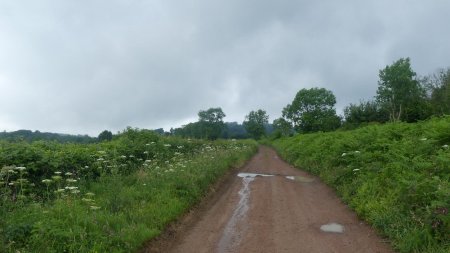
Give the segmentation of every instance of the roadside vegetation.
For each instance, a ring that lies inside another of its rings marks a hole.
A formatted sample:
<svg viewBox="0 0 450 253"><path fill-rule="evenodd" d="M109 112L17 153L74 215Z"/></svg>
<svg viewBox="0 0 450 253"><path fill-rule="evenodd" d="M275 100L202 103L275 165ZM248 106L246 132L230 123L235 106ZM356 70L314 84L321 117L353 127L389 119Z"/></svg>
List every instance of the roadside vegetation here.
<svg viewBox="0 0 450 253"><path fill-rule="evenodd" d="M364 219L390 239L394 247L401 252L450 252L450 147L450 116L417 123L393 123L381 125L373 125L350 131L338 131L326 133L316 133L299 135L277 139L271 143L284 159L297 167L318 175L328 184L335 188L338 194Z"/></svg>
<svg viewBox="0 0 450 253"><path fill-rule="evenodd" d="M31 142L0 142L0 252L134 252L148 240L160 234L166 225L177 218L202 198L212 184L232 166L237 166L251 156L256 150L256 142L227 140L215 141L194 140L160 136L152 131L128 128L114 137L112 141L93 144L63 144L45 141Z"/></svg>

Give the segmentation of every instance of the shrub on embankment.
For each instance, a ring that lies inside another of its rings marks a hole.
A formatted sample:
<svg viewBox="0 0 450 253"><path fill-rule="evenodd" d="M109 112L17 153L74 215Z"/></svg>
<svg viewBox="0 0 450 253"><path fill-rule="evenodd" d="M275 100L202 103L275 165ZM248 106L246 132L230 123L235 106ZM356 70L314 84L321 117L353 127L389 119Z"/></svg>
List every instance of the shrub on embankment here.
<svg viewBox="0 0 450 253"><path fill-rule="evenodd" d="M414 124L401 123L369 126L355 130L308 134L274 140L272 144L284 159L296 166L319 176L328 184L335 188L337 192L359 215L391 240L394 247L401 252L450 252L450 120L448 116Z"/></svg>
<svg viewBox="0 0 450 253"><path fill-rule="evenodd" d="M96 144L60 144L52 142L22 143L0 142L0 252L134 252L146 241L158 235L168 223L176 219L202 198L210 186L231 167L240 164L256 152L257 146L255 141L208 141L161 137L146 131L129 129L118 138L111 142Z"/></svg>

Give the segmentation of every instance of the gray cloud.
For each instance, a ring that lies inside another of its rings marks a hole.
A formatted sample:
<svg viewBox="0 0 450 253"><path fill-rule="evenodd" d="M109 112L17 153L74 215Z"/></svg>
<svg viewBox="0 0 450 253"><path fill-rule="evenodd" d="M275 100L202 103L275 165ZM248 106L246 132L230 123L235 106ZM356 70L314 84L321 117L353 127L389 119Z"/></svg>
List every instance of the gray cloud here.
<svg viewBox="0 0 450 253"><path fill-rule="evenodd" d="M450 36L446 31L450 18L447 14L450 7L449 1L347 1L343 3L332 1L199 1L38 1L0 1L0 111L0 129L13 130L21 128L60 132L98 134L102 129L120 130L129 125L142 128L152 128L176 126L195 120L198 110L221 106L227 115L226 121L242 121L249 111L261 108L267 110L272 119L280 116L282 108L291 101L299 89L317 86L331 89L337 97L339 111L349 103L375 96L379 70L401 57L411 57L414 70L423 76L449 64Z"/></svg>

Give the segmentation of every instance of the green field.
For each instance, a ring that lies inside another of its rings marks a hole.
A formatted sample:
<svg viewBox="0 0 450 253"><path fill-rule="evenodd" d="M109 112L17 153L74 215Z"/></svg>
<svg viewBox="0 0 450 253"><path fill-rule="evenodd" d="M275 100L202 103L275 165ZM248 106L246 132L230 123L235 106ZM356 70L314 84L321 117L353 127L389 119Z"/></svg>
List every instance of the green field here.
<svg viewBox="0 0 450 253"><path fill-rule="evenodd" d="M94 144L63 144L45 141L31 142L33 143L0 141L0 199L0 252L128 252L137 250L148 240L160 234L166 225L184 213L204 196L211 185L230 168L240 164L256 152L257 143L253 141L204 141L159 136L151 131L129 128L116 136L113 141Z"/></svg>
<svg viewBox="0 0 450 253"><path fill-rule="evenodd" d="M350 131L339 131L324 133L303 134L274 140L272 144L284 159L296 166L319 176L328 184L334 187L343 200L363 218L391 240L394 247L401 252L450 252L450 120L450 116L412 124L396 123L381 125L373 125Z"/></svg>

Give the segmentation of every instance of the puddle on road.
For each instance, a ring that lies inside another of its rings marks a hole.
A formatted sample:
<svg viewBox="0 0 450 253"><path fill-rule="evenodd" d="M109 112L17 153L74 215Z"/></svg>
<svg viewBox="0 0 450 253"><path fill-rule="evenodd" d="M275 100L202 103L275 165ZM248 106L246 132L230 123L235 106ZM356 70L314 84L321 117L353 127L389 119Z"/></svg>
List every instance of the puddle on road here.
<svg viewBox="0 0 450 253"><path fill-rule="evenodd" d="M314 181L314 179L313 178L309 178L301 176L286 176L286 178L291 180L300 182L305 183L310 183Z"/></svg>
<svg viewBox="0 0 450 253"><path fill-rule="evenodd" d="M336 223L331 223L320 226L320 230L321 230L325 232L338 233L343 233L344 229L345 228L341 225Z"/></svg>
<svg viewBox="0 0 450 253"><path fill-rule="evenodd" d="M273 176L271 175L260 174L250 173L239 173L238 176L242 178L243 183L242 187L238 193L240 197L239 201L231 217L227 223L225 227L221 238L219 242L218 249L218 253L227 252L233 252L233 249L237 247L240 243L242 236L245 231L245 226L239 223L244 220L246 215L249 208L250 188L250 183L254 180L256 176ZM241 225L239 229L237 225Z"/></svg>
<svg viewBox="0 0 450 253"><path fill-rule="evenodd" d="M238 173L237 177L248 178L254 178L258 176L266 177L270 177L275 175L266 174L254 173Z"/></svg>
<svg viewBox="0 0 450 253"><path fill-rule="evenodd" d="M222 236L219 242L218 249L218 253L227 252L233 252L236 247L240 244L243 234L245 233L246 227L242 222L245 218L247 214L249 208L250 188L250 183L255 180L256 177L266 177L281 176L283 175L277 175L257 173L238 173L237 176L241 178L243 184L241 188L238 193L240 198L238 203L226 225L222 234ZM284 176L287 179L305 183L308 183L314 181L314 179L300 176Z"/></svg>

